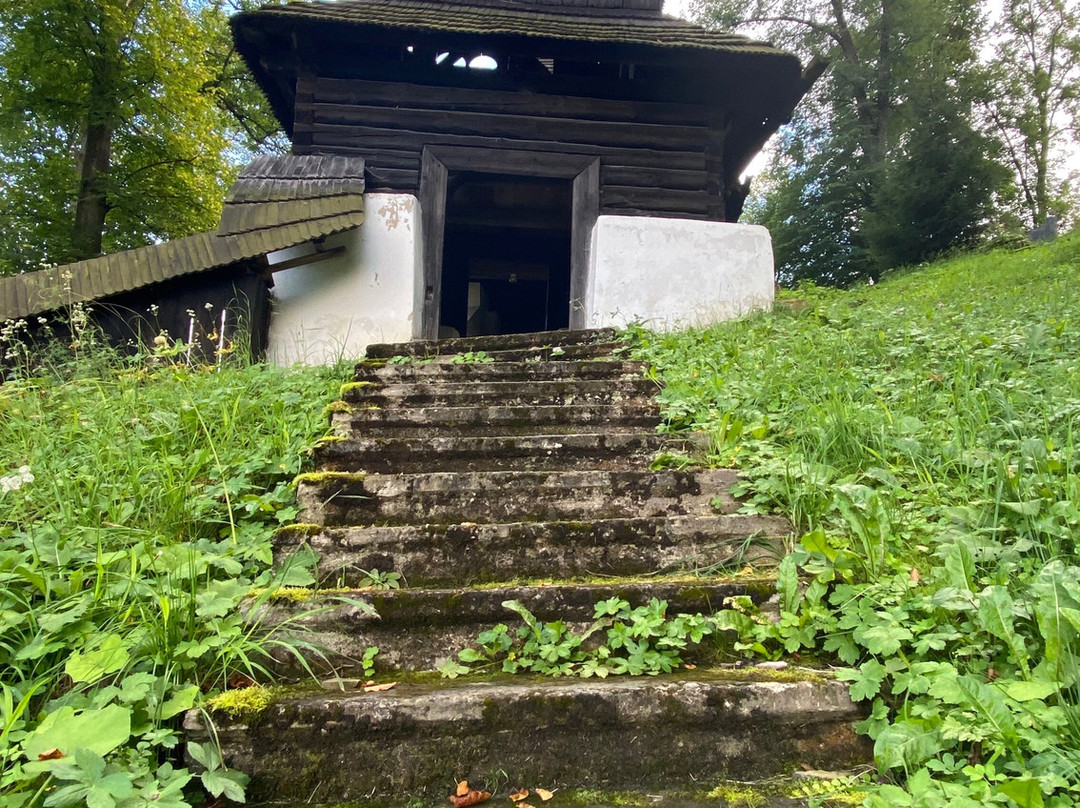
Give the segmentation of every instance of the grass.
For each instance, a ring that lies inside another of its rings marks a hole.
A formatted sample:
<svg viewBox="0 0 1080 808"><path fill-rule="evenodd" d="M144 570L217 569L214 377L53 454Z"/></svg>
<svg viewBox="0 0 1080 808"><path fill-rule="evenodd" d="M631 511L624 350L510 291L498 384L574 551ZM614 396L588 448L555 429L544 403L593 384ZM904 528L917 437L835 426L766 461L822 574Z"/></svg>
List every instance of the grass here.
<svg viewBox="0 0 1080 808"><path fill-rule="evenodd" d="M709 439L708 463L741 469L747 511L782 512L792 519L799 540L780 567L781 621L773 626L730 611L718 617L741 636L736 648L748 656L821 655L835 660L855 699L868 702L870 716L859 728L873 739L876 762L888 779L865 796L868 806L1009 805L1025 807L1074 805L1080 798L1080 561L1076 553L1080 531L1080 236L1074 235L1047 247L966 256L890 276L877 286L844 291L806 287L793 292L774 312L707 329L662 335L638 332L636 356L653 362L666 385L662 394L669 431L702 430Z"/></svg>
<svg viewBox="0 0 1080 808"><path fill-rule="evenodd" d="M181 713L222 689L270 679L265 667L270 651L296 652L295 644L245 621L236 606L250 592L263 599L282 586L305 586L314 582L308 569L273 569L270 538L275 528L293 521L297 513L291 480L308 466L308 451L327 429L322 409L346 374L345 368L289 370L227 364L215 369L121 361L104 351L65 364L66 376L46 372L9 379L0 389L0 564L0 804L16 806L62 806L90 800L107 808L153 804L177 808L201 799L196 782L212 795L236 796L244 778L213 763L198 779L175 763Z"/></svg>

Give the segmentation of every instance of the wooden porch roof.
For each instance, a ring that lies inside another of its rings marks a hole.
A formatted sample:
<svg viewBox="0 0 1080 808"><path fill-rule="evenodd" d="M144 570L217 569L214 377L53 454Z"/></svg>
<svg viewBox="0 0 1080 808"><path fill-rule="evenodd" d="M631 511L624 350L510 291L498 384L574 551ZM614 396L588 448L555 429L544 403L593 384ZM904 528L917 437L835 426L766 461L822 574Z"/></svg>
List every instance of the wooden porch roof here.
<svg viewBox="0 0 1080 808"><path fill-rule="evenodd" d="M228 193L218 230L39 271L0 278L0 321L29 317L76 303L96 300L161 282L261 256L359 226L363 221L364 160L360 158L306 156L257 157L240 175Z"/></svg>

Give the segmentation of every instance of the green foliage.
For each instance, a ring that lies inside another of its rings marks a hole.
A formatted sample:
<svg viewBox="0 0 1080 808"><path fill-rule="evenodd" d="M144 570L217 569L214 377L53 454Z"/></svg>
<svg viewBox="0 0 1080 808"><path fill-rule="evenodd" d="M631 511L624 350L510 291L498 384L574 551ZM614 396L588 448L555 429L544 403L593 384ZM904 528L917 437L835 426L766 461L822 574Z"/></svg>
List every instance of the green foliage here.
<svg viewBox="0 0 1080 808"><path fill-rule="evenodd" d="M265 102L232 49L224 3L169 0L129 3L118 0L10 0L0 7L0 198L0 274L36 269L40 263L61 263L215 228L224 193L247 149L268 143L271 121Z"/></svg>
<svg viewBox="0 0 1080 808"><path fill-rule="evenodd" d="M854 699L867 702L871 711L859 728L873 739L878 766L892 781L869 789L869 806L1075 805L1080 798L1080 466L1075 430L1080 414L1080 335L1079 236L1048 247L962 258L905 274L858 293L801 288L805 306L681 335L638 335L638 356L656 363L667 384L662 394L674 429L698 428L715 436L712 462L741 468L748 512L780 510L790 516L802 538L779 569L780 620L764 620L746 600L735 599L712 620L739 635L736 652L773 658L797 652L833 658ZM730 430L733 423L761 425L758 430Z"/></svg>
<svg viewBox="0 0 1080 808"><path fill-rule="evenodd" d="M507 600L501 605L521 617L522 624L514 633L503 623L478 635L478 646L464 649L458 653L458 659L446 659L438 669L448 679L496 666L504 673L528 672L555 676L606 677L610 675L653 675L674 670L682 664L682 651L716 632L717 627L711 618L702 615L679 614L668 618L667 603L654 598L648 605L631 608L628 602L619 597L596 603L593 622L584 632L576 633L561 621L542 623L518 601Z"/></svg>
<svg viewBox="0 0 1080 808"><path fill-rule="evenodd" d="M0 388L0 666L0 804L30 808L80 804L125 808L151 804L183 808L191 773L170 763L178 743L177 725L182 713L234 680L267 680L265 661L274 648L295 655L299 645L243 617L240 602L251 615L281 587L313 584L310 570L298 562L272 569L271 536L276 527L293 520L297 512L290 480L305 467L309 450L326 427L318 411L345 374L344 369L285 371L262 366L209 368L111 363L88 357L69 381L47 376L8 379ZM222 768L213 749L191 753L207 767L198 780L210 794L242 799L242 777Z"/></svg>
<svg viewBox="0 0 1080 808"><path fill-rule="evenodd" d="M972 104L989 95L975 63L982 31L979 0L932 0L825 2L814 0L704 0L704 14L724 27L753 26L752 32L796 50L806 61L826 59L829 67L797 109L795 120L782 134L774 161L764 179L765 200L749 206L752 218L772 230L780 283L807 280L838 286L879 275L882 270L921 261L970 244L987 225L996 194L1007 181L1007 172L995 163L996 145L976 132Z"/></svg>

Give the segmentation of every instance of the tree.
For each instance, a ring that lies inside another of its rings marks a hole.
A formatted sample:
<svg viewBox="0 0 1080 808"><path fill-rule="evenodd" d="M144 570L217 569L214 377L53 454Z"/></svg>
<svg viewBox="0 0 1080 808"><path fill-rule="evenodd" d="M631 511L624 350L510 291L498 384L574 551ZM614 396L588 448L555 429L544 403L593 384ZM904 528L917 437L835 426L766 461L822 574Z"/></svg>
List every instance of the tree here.
<svg viewBox="0 0 1080 808"><path fill-rule="evenodd" d="M229 61L223 5L181 0L7 0L0 11L0 160L0 218L6 223L0 235L0 274L34 268L39 262L60 263L214 228L226 187L237 167L226 152L232 145L248 146L265 134L256 122L243 129L227 111L228 104L251 103L252 94L229 80L236 60ZM248 121L266 121L254 112Z"/></svg>
<svg viewBox="0 0 1080 808"><path fill-rule="evenodd" d="M996 27L997 51L993 64L996 92L993 101L987 105L987 113L1004 142L1029 222L1033 227L1043 223L1048 215L1065 213L1065 203L1061 176L1055 176L1055 154L1060 156L1060 145L1069 139L1070 128L1080 137L1080 9L1065 0L1005 0L1001 19Z"/></svg>
<svg viewBox="0 0 1080 808"><path fill-rule="evenodd" d="M980 24L976 0L758 0L748 6L739 0L706 0L705 8L722 27L764 26L767 37L794 49L806 59L814 55L831 60L831 70L797 111L798 126L793 126L779 151L779 176L773 176L777 198L763 207L762 216L773 230L781 276L787 280L805 277L836 284L874 275L898 260L898 253L885 242L920 242L919 260L968 240L986 222L987 210L1000 176L993 171L992 145L975 134L971 109L975 96L975 45ZM923 172L918 186L898 164L917 165L923 149L936 148L936 142L916 134L928 119L953 143L980 147L951 151L949 172ZM951 197L951 203L967 202L945 226L931 204L916 204L918 195L941 201L959 186L967 192ZM895 203L902 198L908 202L902 216Z"/></svg>

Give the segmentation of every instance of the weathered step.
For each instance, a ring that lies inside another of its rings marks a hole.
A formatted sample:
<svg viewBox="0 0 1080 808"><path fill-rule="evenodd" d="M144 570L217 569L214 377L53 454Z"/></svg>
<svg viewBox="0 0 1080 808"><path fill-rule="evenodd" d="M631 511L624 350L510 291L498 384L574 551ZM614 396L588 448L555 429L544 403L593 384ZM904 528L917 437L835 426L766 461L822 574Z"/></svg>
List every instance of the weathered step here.
<svg viewBox="0 0 1080 808"><path fill-rule="evenodd" d="M213 742L219 742L227 765L252 775L248 800L336 803L359 799L423 798L442 805L458 779L480 784L489 773L502 770L514 783L559 788L653 789L682 786L729 776L744 780L782 774L801 767L834 769L867 761L870 752L851 726L861 715L851 702L845 684L808 673L803 681L761 681L724 671L694 675L590 680L503 681L400 684L392 690L374 693L328 693L280 699L246 722L215 714ZM191 741L211 742L211 731L199 711L190 711L183 726Z"/></svg>
<svg viewBox="0 0 1080 808"><path fill-rule="evenodd" d="M590 468L600 470L639 469L647 466L657 453L667 446L678 452L686 447L686 442L638 429L626 432L610 429L602 433L555 435L470 437L445 436L433 433L430 437L400 439L371 437L326 441L315 449L316 467L323 471L365 471L373 473L410 473L436 471L565 470Z"/></svg>
<svg viewBox="0 0 1080 808"><path fill-rule="evenodd" d="M515 628L522 623L518 615L503 606L504 601L517 600L543 622L560 621L575 631L582 631L593 621L595 604L618 596L635 607L647 604L654 598L668 603L667 614L711 614L722 608L727 597L745 596L766 608L776 589L772 579L700 579L534 585L506 585L487 588L340 590L296 600L285 598L261 607L256 616L263 627L286 624L288 634L318 646L325 657L307 659L312 666L326 671L329 665L343 674L359 675L358 662L368 647L379 647L376 663L378 670L431 670L466 647L475 645L478 634L501 623ZM684 658L713 661L721 638L709 636L701 647L684 652ZM374 607L376 615L347 601L360 599ZM280 661L290 667L294 660L283 654Z"/></svg>
<svg viewBox="0 0 1080 808"><path fill-rule="evenodd" d="M382 359L362 360L355 368L354 378L356 382L425 382L565 381L641 379L648 369L646 362L598 359L585 360L500 362L480 363L433 363L416 362L405 364L394 364Z"/></svg>
<svg viewBox="0 0 1080 808"><path fill-rule="evenodd" d="M524 578L645 575L667 570L693 570L779 558L789 529L787 521L774 517L735 514L714 516L638 517L583 521L523 522L496 524L436 524L375 527L284 528L275 535L275 548L281 558L304 542L320 553L319 580L332 585L363 585L367 579L363 571L400 572L411 584L473 584Z"/></svg>
<svg viewBox="0 0 1080 808"><path fill-rule="evenodd" d="M372 437L421 438L436 434L442 437L459 436L559 435L600 429L614 431L642 430L659 426L660 417L658 405L653 401L640 403L526 406L494 406L375 408L358 405L340 405L333 413L331 421L332 434L342 437Z"/></svg>
<svg viewBox="0 0 1080 808"><path fill-rule="evenodd" d="M626 345L616 342L617 333L613 328L569 331L565 330L457 338L438 340L418 340L402 343L372 344L367 347L366 354L368 358L388 358L400 356L432 357L439 356L452 356L473 353L521 349L562 347L567 348L585 345L608 344Z"/></svg>
<svg viewBox="0 0 1080 808"><path fill-rule="evenodd" d="M341 392L342 401L358 406L401 407L517 406L646 403L654 398L658 388L655 382L641 377L626 379L610 379L514 381L490 381L476 380L461 382L434 380L402 383L381 383L361 382L344 385Z"/></svg>
<svg viewBox="0 0 1080 808"><path fill-rule="evenodd" d="M640 471L498 472L403 474L398 475L333 473L303 475L297 479L297 498L303 509L299 521L331 526L479 523L613 519L633 514L639 517L684 515L707 516L736 511L740 504L729 494L738 477L734 470L713 469L696 471Z"/></svg>

